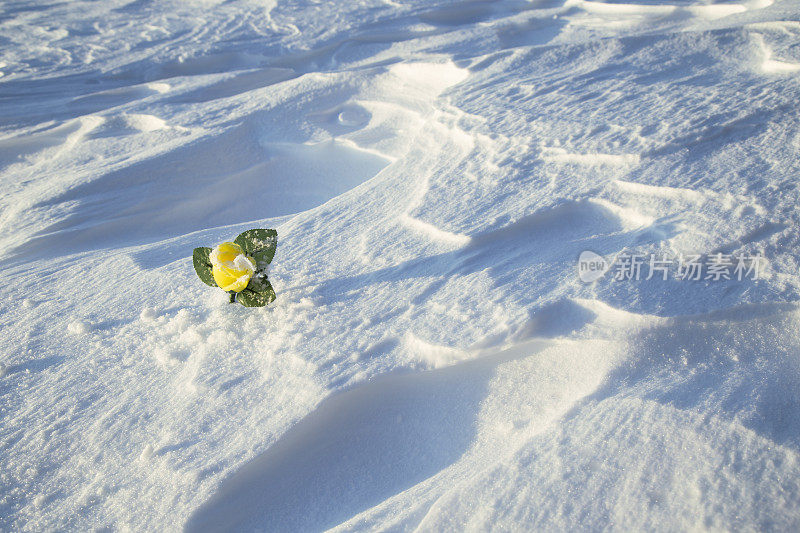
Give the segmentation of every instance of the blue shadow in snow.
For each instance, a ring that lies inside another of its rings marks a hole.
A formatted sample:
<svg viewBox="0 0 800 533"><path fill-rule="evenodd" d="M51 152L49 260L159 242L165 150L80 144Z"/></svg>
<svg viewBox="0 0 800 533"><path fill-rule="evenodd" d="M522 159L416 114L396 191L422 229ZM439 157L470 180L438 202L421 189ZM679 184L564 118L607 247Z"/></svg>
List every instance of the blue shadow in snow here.
<svg viewBox="0 0 800 533"><path fill-rule="evenodd" d="M187 522L185 531L320 531L334 526L439 472L459 459L470 446L476 432L475 421L495 367L503 362L531 355L543 347L543 343L533 342L517 348L433 371L384 377L327 398L314 411L290 429L273 445L223 482L216 494L196 511Z"/></svg>

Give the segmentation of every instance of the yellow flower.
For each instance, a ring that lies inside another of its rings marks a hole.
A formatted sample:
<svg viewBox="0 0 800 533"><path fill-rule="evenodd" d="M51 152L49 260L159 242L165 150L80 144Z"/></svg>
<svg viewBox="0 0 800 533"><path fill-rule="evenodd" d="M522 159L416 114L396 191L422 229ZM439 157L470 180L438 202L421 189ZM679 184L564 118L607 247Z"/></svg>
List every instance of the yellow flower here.
<svg viewBox="0 0 800 533"><path fill-rule="evenodd" d="M213 249L209 256L212 266L212 274L217 285L225 291L239 292L246 288L255 271L256 263L252 258L245 255L241 247L232 242L223 242Z"/></svg>

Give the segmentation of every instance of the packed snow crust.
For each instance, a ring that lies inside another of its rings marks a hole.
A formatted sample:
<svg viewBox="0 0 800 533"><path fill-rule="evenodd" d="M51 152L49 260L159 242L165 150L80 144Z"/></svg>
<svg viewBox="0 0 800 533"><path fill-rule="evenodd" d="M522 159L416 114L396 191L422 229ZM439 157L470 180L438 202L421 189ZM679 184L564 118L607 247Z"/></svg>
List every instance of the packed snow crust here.
<svg viewBox="0 0 800 533"><path fill-rule="evenodd" d="M800 1L756 0L742 2L539 0L293 2L188 0L22 1L0 4L0 292L0 531L268 531L799 530L800 526L800 114ZM263 310L229 304L227 295L202 284L192 271L192 248L217 244L255 227L276 228L280 239L270 275L279 299ZM610 259L625 253L762 255L761 279L720 281L644 280L580 282L576 258L587 249Z"/></svg>

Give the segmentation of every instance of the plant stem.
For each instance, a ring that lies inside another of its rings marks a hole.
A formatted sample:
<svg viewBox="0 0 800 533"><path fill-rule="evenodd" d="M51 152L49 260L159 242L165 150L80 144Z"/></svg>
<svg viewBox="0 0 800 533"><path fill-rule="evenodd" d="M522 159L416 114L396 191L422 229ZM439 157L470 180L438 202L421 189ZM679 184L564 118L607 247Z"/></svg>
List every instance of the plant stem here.
<svg viewBox="0 0 800 533"><path fill-rule="evenodd" d="M230 298L229 302L233 304L236 300L236 293L232 291L230 291L229 294L230 294Z"/></svg>

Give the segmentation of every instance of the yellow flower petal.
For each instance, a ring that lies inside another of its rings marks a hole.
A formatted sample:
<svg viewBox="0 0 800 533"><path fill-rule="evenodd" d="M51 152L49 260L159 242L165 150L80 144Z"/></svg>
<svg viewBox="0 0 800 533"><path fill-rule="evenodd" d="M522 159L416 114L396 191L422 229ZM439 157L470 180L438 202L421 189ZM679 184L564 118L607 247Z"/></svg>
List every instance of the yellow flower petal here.
<svg viewBox="0 0 800 533"><path fill-rule="evenodd" d="M214 266L212 269L212 274L216 283L225 291L230 291L239 292L247 286L252 275L248 270L241 270L228 268L223 266L219 267Z"/></svg>
<svg viewBox="0 0 800 533"><path fill-rule="evenodd" d="M244 253L240 246L232 242L224 242L215 247L210 256L211 264L223 264L229 262L233 262L237 256Z"/></svg>
<svg viewBox="0 0 800 533"><path fill-rule="evenodd" d="M256 263L251 257L244 255L243 249L233 242L224 242L213 249L209 257L212 264L212 274L217 285L225 291L239 292L246 288L255 271Z"/></svg>

